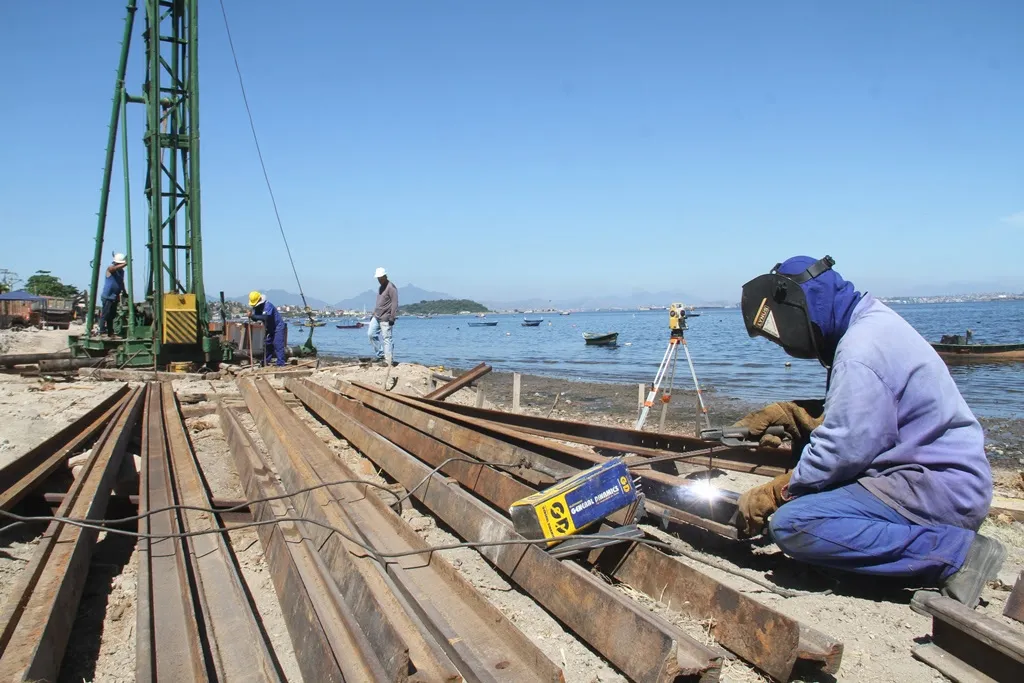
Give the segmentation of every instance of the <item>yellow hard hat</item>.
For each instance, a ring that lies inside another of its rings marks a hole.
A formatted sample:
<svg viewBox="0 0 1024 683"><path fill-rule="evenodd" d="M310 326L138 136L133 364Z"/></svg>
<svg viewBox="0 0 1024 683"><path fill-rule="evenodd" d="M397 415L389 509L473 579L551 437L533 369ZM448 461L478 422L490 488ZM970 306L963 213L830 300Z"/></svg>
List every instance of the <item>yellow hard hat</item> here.
<svg viewBox="0 0 1024 683"><path fill-rule="evenodd" d="M249 305L252 307L258 306L259 304L264 303L265 299L262 294L258 291L251 291L249 295Z"/></svg>

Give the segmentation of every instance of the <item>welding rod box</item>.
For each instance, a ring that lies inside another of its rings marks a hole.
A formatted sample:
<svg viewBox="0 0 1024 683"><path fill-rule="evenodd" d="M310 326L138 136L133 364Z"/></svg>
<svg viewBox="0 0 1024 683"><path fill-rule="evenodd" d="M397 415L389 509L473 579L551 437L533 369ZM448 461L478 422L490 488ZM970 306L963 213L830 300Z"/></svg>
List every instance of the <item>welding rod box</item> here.
<svg viewBox="0 0 1024 683"><path fill-rule="evenodd" d="M582 529L633 503L637 498L637 491L626 465L621 458L614 458L606 462L584 471L550 488L515 502L509 510L516 531L528 539L550 539L553 543Z"/></svg>

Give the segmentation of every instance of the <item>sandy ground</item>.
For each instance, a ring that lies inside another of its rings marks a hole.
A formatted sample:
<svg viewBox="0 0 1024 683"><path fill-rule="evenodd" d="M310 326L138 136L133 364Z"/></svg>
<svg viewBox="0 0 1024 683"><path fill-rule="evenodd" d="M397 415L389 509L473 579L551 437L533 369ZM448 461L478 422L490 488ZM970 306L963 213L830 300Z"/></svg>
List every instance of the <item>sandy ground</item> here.
<svg viewBox="0 0 1024 683"><path fill-rule="evenodd" d="M690 552L704 552L711 562L768 579L779 585L811 592L799 597L783 598L737 576L686 558L679 559L842 641L846 649L838 681L894 681L944 680L939 674L910 657L910 650L930 632L930 620L912 612L907 605L913 591L903 586L882 586L876 581L839 580L784 558L774 545L712 542L700 534L682 534L680 538L649 529ZM135 543L130 539L112 534L100 538L61 675L61 681L128 681L134 679L136 566ZM77 417L116 387L116 383L81 380L66 383L0 374L0 464L18 456ZM582 682L624 680L613 668L472 551L457 549L443 554L493 603L537 643L552 660L564 667L567 681ZM528 413L627 426L636 419L637 387L573 382L529 376L523 378L522 405ZM288 680L301 680L259 542L251 530L231 533L231 540L248 589ZM216 414L187 418L189 434L214 497L243 498ZM999 495L1024 499L1020 476L1023 435L1021 420L984 421ZM1024 632L1024 627L999 615L1013 580L1024 566L1024 523L989 518L982 531L1003 541L1009 552L1000 579L986 589L980 610ZM342 365L324 368L312 378L328 386L341 378L382 386L386 383L401 393L423 395L429 391L430 368L403 364L391 369ZM35 530L0 535L0 599L9 595L13 580L36 548ZM239 400L234 379L176 381L179 398L201 410L209 399ZM61 350L67 333L30 331L0 334L0 346L10 352ZM296 411L341 458L368 477L378 477L371 465L302 409ZM617 588L675 623L692 636L709 643L708 624L689 619L623 585ZM411 526L431 544L456 540L450 531L419 507L403 513ZM673 404L665 430L691 434L694 427L693 396L680 393ZM482 383L487 407L508 408L511 402L511 376L492 373ZM731 423L752 406L711 396L715 422ZM741 661L727 661L723 681L757 681L766 679ZM718 486L739 490L764 480L747 475L715 473ZM475 404L474 390L462 390L448 400ZM250 419L242 421L255 433Z"/></svg>

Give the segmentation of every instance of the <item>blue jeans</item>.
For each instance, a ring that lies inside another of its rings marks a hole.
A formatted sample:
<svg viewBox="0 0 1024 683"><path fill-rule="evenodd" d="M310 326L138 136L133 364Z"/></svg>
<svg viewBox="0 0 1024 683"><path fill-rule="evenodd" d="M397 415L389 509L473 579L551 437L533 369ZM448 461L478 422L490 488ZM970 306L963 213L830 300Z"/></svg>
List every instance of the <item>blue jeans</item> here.
<svg viewBox="0 0 1024 683"><path fill-rule="evenodd" d="M771 517L769 525L771 536L786 555L803 562L856 573L892 577L912 577L936 585L958 571L975 536L975 531L947 525L922 526L908 520L857 482L821 493L806 495L784 504Z"/></svg>
<svg viewBox="0 0 1024 683"><path fill-rule="evenodd" d="M118 299L103 299L102 304L100 328L100 334L104 334L114 336L114 321L116 316Z"/></svg>
<svg viewBox="0 0 1024 683"><path fill-rule="evenodd" d="M368 330L369 339L374 351L377 360L383 360L390 364L393 357L392 325L385 321L380 321L374 316L370 322Z"/></svg>

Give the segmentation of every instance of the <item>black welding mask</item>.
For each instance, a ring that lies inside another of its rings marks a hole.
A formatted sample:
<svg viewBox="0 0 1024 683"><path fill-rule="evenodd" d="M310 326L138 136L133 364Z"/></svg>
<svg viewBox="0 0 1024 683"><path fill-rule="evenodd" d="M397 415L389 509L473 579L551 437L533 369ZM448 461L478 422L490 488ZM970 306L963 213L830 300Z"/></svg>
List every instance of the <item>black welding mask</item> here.
<svg viewBox="0 0 1024 683"><path fill-rule="evenodd" d="M762 336L781 346L789 356L804 359L816 359L826 364L826 345L821 328L811 320L807 299L801 284L815 278L833 267L834 261L829 255L814 263L801 274L784 274L777 272L781 264L777 264L768 274L759 276L748 282L742 287L741 309L746 329L751 337Z"/></svg>

